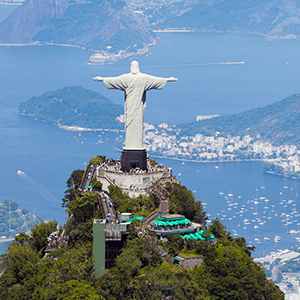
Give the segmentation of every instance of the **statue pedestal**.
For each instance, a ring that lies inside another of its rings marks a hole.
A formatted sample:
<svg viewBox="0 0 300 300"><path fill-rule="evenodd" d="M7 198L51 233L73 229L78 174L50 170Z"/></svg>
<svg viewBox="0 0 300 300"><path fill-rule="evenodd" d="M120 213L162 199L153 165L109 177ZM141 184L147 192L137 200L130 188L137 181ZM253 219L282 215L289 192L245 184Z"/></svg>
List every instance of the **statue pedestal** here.
<svg viewBox="0 0 300 300"><path fill-rule="evenodd" d="M139 168L143 170L147 170L147 154L145 149L141 150L125 150L125 148L122 152L121 159L121 170L124 171L128 172L130 169Z"/></svg>

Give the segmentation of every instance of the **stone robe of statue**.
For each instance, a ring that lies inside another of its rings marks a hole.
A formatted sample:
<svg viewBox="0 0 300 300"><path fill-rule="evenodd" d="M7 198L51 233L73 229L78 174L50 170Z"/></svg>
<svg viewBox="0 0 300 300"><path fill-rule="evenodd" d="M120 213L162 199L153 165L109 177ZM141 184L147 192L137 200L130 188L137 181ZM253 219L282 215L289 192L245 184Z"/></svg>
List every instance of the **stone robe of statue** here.
<svg viewBox="0 0 300 300"><path fill-rule="evenodd" d="M153 89L162 89L168 81L173 82L177 81L175 77L165 78L157 77L145 74L139 72L139 66L137 61L133 61L131 64L131 72L117 77L94 77L94 81L103 81L105 85L108 89L118 89L125 92L125 101L124 105L125 123L126 137L124 150L140 150L144 149L143 144L143 128L144 112L146 105L146 91Z"/></svg>

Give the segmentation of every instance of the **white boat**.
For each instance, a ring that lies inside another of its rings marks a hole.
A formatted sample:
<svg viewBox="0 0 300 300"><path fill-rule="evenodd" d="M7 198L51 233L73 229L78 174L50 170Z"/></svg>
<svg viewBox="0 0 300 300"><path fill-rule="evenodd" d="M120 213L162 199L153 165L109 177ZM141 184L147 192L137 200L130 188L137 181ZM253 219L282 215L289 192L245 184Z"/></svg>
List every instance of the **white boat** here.
<svg viewBox="0 0 300 300"><path fill-rule="evenodd" d="M264 240L269 241L270 239L271 238L265 237L264 236Z"/></svg>

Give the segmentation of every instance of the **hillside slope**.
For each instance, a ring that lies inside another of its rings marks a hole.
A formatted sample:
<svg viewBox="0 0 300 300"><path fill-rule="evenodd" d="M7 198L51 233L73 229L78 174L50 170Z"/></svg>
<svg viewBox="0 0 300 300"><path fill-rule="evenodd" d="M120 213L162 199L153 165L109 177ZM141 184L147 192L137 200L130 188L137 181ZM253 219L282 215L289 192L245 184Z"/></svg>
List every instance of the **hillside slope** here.
<svg viewBox="0 0 300 300"><path fill-rule="evenodd" d="M216 132L219 132L224 135L230 134L232 136L248 134L252 136L260 135L264 139L269 140L277 144L286 143L300 145L300 94L296 94L270 105L260 108L250 110L242 113L223 116L202 121L179 125L182 129L180 134L190 136L198 133L212 135Z"/></svg>
<svg viewBox="0 0 300 300"><path fill-rule="evenodd" d="M96 129L102 128L109 129L123 129L125 126L115 119L123 113L123 109L121 105L116 105L106 98L96 92L77 86L78 87L67 87L55 91L51 91L37 97L33 97L25 102L19 104L18 114L21 115L31 116L39 120L45 121L55 125L74 126Z"/></svg>
<svg viewBox="0 0 300 300"><path fill-rule="evenodd" d="M0 26L0 43L5 44L30 44L34 43L45 44L49 43L60 44L67 44L95 50L104 50L109 53L117 53L121 50L128 52L144 48L148 45L154 43L155 40L138 16L129 8L124 0L116 0L112 1L106 0L78 1L66 0L27 0L6 19Z"/></svg>
<svg viewBox="0 0 300 300"><path fill-rule="evenodd" d="M212 0L156 1L154 5L150 0L139 2L132 0L128 0L131 7L142 11L145 18L152 29L160 30L168 28L186 29L198 31L212 31L223 32L227 31L234 32L244 32L261 34L269 37L280 38L291 38L294 36L300 36L300 9L299 2L292 0L268 0L264 1L254 0L249 1L243 0L232 0L228 1L218 0Z"/></svg>

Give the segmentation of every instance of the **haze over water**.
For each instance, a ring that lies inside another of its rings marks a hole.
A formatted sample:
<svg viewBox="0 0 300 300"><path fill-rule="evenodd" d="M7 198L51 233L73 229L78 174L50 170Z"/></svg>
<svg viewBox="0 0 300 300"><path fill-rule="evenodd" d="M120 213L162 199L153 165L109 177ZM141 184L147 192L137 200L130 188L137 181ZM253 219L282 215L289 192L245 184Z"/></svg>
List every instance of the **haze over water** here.
<svg viewBox="0 0 300 300"><path fill-rule="evenodd" d="M84 168L89 159L99 154L104 154L108 157L119 158L120 153L113 149L116 138L121 138L121 133L84 132L68 132L53 126L15 115L19 103L48 91L70 86L79 85L99 92L116 103L123 104L122 92L107 90L102 83L93 83L92 76L114 76L129 72L130 59L112 65L96 66L86 64L91 52L75 48L46 46L43 47L0 47L0 149L1 157L0 188L0 202L9 199L19 202L19 208L26 208L47 219L56 218L60 224L65 222L65 214L61 204L66 181L73 169ZM168 83L162 91L151 91L147 95L146 121L150 123L177 123L194 121L199 114L229 114L243 111L275 102L299 91L299 41L268 41L260 37L247 35L188 33L159 33L162 40L157 46L151 48L152 55L138 59L142 72L164 77L174 76L179 78L178 83ZM211 219L218 216L231 232L243 236L258 248L253 256L259 256L278 248L286 249L297 245L296 235L287 234L291 229L298 230L297 219L293 213L292 224L284 226L289 221L281 222L282 219L264 208L266 203L274 206L274 210L286 210L286 214L290 214L299 203L296 193L300 194L298 181L266 174L262 170L262 163L218 163L214 164L186 163L170 160L159 160L173 168L173 173L182 183L195 192L196 198L204 202ZM264 225L258 225L260 229L254 229L254 213L258 212L263 222L263 215L271 216ZM270 201L258 200L260 204L254 204L254 198L264 197ZM289 204L280 204L282 196L285 201L294 200ZM281 236L281 241L274 243L275 235ZM240 213L243 204L249 212ZM244 226L244 219L250 220L250 225Z"/></svg>

